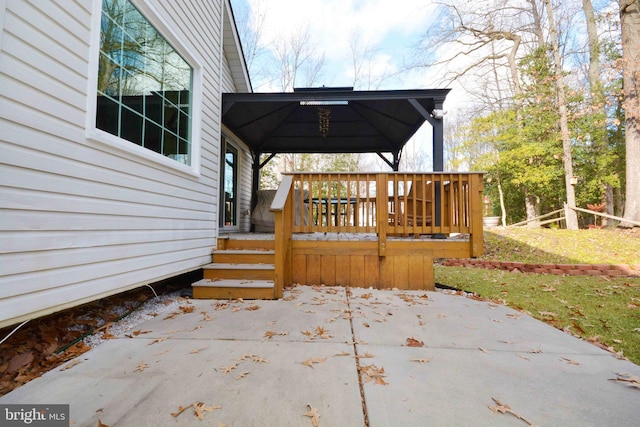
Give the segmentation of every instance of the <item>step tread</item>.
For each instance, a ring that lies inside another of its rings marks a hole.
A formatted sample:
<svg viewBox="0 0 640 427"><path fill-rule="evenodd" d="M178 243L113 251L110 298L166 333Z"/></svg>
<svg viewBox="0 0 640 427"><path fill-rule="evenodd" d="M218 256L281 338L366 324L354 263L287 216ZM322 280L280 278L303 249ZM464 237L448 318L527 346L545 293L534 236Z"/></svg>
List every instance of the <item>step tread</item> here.
<svg viewBox="0 0 640 427"><path fill-rule="evenodd" d="M192 287L204 287L227 288L259 288L266 289L274 287L274 282L271 280L255 280L233 279L222 279L218 280L202 279L192 284Z"/></svg>
<svg viewBox="0 0 640 427"><path fill-rule="evenodd" d="M204 266L203 265L203 269L210 269L214 270L218 269L237 270L275 270L275 266L272 264L256 264L234 263L211 263Z"/></svg>
<svg viewBox="0 0 640 427"><path fill-rule="evenodd" d="M254 250L249 249L245 250L241 249L216 249L211 252L214 254L247 255L271 255L275 254L275 250L260 250L252 249Z"/></svg>

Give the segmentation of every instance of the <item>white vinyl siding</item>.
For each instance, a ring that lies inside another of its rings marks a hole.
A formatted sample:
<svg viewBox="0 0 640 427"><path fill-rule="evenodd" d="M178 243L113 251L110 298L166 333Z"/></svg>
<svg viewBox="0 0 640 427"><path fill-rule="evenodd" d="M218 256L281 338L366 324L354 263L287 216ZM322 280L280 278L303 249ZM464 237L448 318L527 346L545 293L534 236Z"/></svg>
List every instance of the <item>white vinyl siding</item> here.
<svg viewBox="0 0 640 427"><path fill-rule="evenodd" d="M196 0L134 0L143 14L152 11L173 32L164 36L175 39L193 54L201 65L201 109L198 120L200 128L196 165L191 169L167 158L165 162L89 137L86 124L92 121L89 98L94 96L96 63L95 28L96 0L53 0L41 1L7 0L0 42L0 261L0 326L40 315L196 269L211 261L210 253L217 237L220 136L220 92L222 3Z"/></svg>
<svg viewBox="0 0 640 427"><path fill-rule="evenodd" d="M251 188L252 190L252 158L248 147L231 135L227 134L228 138L231 142L238 150L238 230L242 232L249 232L250 228ZM224 49L222 68L221 89L221 93L231 93L237 91L228 58L231 54ZM224 30L225 37L229 37L230 31Z"/></svg>

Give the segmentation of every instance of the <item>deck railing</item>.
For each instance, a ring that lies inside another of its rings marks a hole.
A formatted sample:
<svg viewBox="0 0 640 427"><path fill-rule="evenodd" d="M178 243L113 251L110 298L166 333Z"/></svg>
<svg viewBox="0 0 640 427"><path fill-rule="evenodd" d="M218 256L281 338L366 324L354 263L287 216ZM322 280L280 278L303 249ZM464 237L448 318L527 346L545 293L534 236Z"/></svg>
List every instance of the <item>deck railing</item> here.
<svg viewBox="0 0 640 427"><path fill-rule="evenodd" d="M294 212L292 232L297 233L328 232L379 233L384 227L387 235L412 235L460 233L469 234L473 228L472 211L481 219L481 202L482 180L481 174L472 173L296 173L289 175L294 196L292 203Z"/></svg>
<svg viewBox="0 0 640 427"><path fill-rule="evenodd" d="M481 173L455 173L433 172L429 173L291 173L284 176L272 205L275 216L275 232L276 246L286 249L276 255L285 266L288 257L291 237L293 233L333 232L338 233L376 233L379 241L379 256L385 256L385 243L388 236L412 236L431 235L435 237L445 237L453 233L468 234L471 242L472 256L479 255L482 249L482 198L483 182ZM276 276L278 276L278 260L276 260Z"/></svg>

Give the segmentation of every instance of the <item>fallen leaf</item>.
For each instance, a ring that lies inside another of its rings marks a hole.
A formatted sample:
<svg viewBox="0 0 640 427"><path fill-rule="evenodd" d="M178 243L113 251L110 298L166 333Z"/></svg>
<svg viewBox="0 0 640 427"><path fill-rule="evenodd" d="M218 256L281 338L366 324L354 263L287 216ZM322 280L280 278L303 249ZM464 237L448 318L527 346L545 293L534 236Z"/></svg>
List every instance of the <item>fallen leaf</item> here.
<svg viewBox="0 0 640 427"><path fill-rule="evenodd" d="M62 368L59 370L64 371L65 371L74 367L83 362L82 361L81 359L74 359L74 360L66 365Z"/></svg>
<svg viewBox="0 0 640 427"><path fill-rule="evenodd" d="M145 369L149 367L149 365L143 362L140 362L140 363L133 372L143 372L144 370Z"/></svg>
<svg viewBox="0 0 640 427"><path fill-rule="evenodd" d="M407 345L407 346L412 347L422 347L424 346L424 342L418 340L412 337L406 339Z"/></svg>
<svg viewBox="0 0 640 427"><path fill-rule="evenodd" d="M137 330L132 332L133 335L136 336L144 334L151 333L151 331L147 330Z"/></svg>
<svg viewBox="0 0 640 427"><path fill-rule="evenodd" d="M326 330L322 327L318 326L317 328L316 326L316 335L323 339L327 339L332 337L332 336L328 334Z"/></svg>
<svg viewBox="0 0 640 427"><path fill-rule="evenodd" d="M184 407L183 406L179 406L178 410L176 412L172 412L171 414L173 417L177 417L181 414L187 409L193 407L194 404L193 403L189 405Z"/></svg>
<svg viewBox="0 0 640 427"><path fill-rule="evenodd" d="M184 313L190 313L194 311L195 307L193 306L179 306L178 309Z"/></svg>
<svg viewBox="0 0 640 427"><path fill-rule="evenodd" d="M301 363L306 366L313 368L313 363L317 364L325 362L328 359L325 357L323 358L310 358Z"/></svg>
<svg viewBox="0 0 640 427"><path fill-rule="evenodd" d="M362 379L366 382L370 382L370 381L374 380L374 384L385 385L389 384L382 378L386 375L385 374L384 368L379 368L374 365L361 365L358 369L362 375Z"/></svg>
<svg viewBox="0 0 640 427"><path fill-rule="evenodd" d="M310 422L313 427L318 427L319 423L319 417L321 416L317 409L312 406L311 404L307 404L309 410L303 415L311 418Z"/></svg>
<svg viewBox="0 0 640 427"><path fill-rule="evenodd" d="M513 410L512 410L510 406L501 402L497 399L492 397L492 400L498 405L496 406L488 405L489 409L495 413L499 413L504 414L509 413L531 426L535 425L517 413Z"/></svg>
<svg viewBox="0 0 640 427"><path fill-rule="evenodd" d="M234 364L229 366L223 367L221 368L223 372L223 373L227 374L238 367L238 364Z"/></svg>
<svg viewBox="0 0 640 427"><path fill-rule="evenodd" d="M367 352L367 353L360 355L355 356L355 358L359 359L362 358L371 358L375 357L371 354Z"/></svg>
<svg viewBox="0 0 640 427"><path fill-rule="evenodd" d="M348 353L350 352L344 351L341 353L336 354L333 356L349 356L352 354Z"/></svg>
<svg viewBox="0 0 640 427"><path fill-rule="evenodd" d="M490 354L490 350L489 352L488 350L481 347L478 347L479 350L486 354Z"/></svg>
<svg viewBox="0 0 640 427"><path fill-rule="evenodd" d="M102 423L100 419L98 421L97 427L110 427L107 425Z"/></svg>
<svg viewBox="0 0 640 427"><path fill-rule="evenodd" d="M153 344L162 342L166 340L166 338L157 338L153 340L148 344L146 345L151 345Z"/></svg>
<svg viewBox="0 0 640 427"><path fill-rule="evenodd" d="M245 371L241 373L234 378L237 380L239 380L247 376L250 372L249 371Z"/></svg>
<svg viewBox="0 0 640 427"><path fill-rule="evenodd" d="M264 337L270 339L274 336L284 336L288 335L288 332L282 332L270 331L266 331L264 335Z"/></svg>
<svg viewBox="0 0 640 427"><path fill-rule="evenodd" d="M34 358L33 353L29 351L24 353L17 354L11 358L8 364L7 371L11 373L16 372L21 368L31 364Z"/></svg>
<svg viewBox="0 0 640 427"><path fill-rule="evenodd" d="M431 360L430 359L424 358L417 359L413 358L415 359L410 359L410 361L421 363L427 363Z"/></svg>
<svg viewBox="0 0 640 427"><path fill-rule="evenodd" d="M251 355L251 361L255 363L269 363L269 361L267 359L257 355Z"/></svg>
<svg viewBox="0 0 640 427"><path fill-rule="evenodd" d="M567 364L576 365L580 365L580 363L575 360L569 358L563 357L562 356L561 360L566 362Z"/></svg>
<svg viewBox="0 0 640 427"><path fill-rule="evenodd" d="M258 305L251 305L247 307L246 306L246 310L250 311L254 311L260 309L260 306Z"/></svg>
<svg viewBox="0 0 640 427"><path fill-rule="evenodd" d="M626 373L616 373L617 377L611 380L618 382L623 382L628 383L627 386L632 387L640 389L640 377Z"/></svg>
<svg viewBox="0 0 640 427"><path fill-rule="evenodd" d="M539 315L544 318L548 318L555 319L558 315L557 313L545 311L538 311Z"/></svg>
<svg viewBox="0 0 640 427"><path fill-rule="evenodd" d="M206 414L204 413L207 412L212 412L217 409L221 409L221 405L215 405L207 406L202 402L198 402L193 406L194 408L194 414L197 419L202 420Z"/></svg>
<svg viewBox="0 0 640 427"><path fill-rule="evenodd" d="M516 355L516 356L524 360L530 361L531 360L527 357L523 355L517 354Z"/></svg>

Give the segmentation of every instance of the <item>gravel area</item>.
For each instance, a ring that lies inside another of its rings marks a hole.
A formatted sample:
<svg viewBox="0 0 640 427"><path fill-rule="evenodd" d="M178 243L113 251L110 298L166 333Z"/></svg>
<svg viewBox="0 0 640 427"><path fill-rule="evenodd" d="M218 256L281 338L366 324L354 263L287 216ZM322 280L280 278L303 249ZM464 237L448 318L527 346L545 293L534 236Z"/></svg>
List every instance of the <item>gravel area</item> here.
<svg viewBox="0 0 640 427"><path fill-rule="evenodd" d="M163 313L177 310L180 304L184 304L185 298L180 295L185 292L182 290L160 295L149 300L129 314L124 317L107 328L107 332L112 335L118 337L123 337L142 323L150 319ZM84 338L84 343L92 347L96 347L107 340L103 338L103 333L99 332Z"/></svg>

